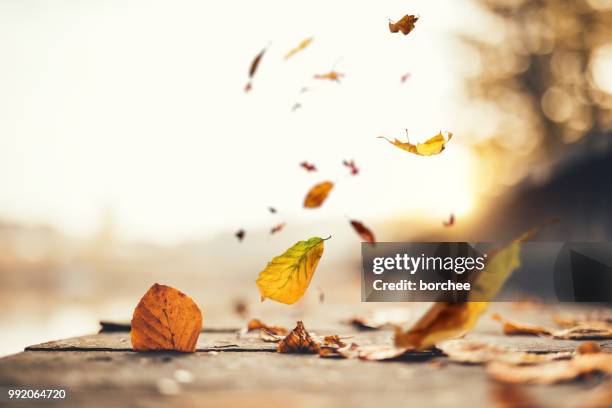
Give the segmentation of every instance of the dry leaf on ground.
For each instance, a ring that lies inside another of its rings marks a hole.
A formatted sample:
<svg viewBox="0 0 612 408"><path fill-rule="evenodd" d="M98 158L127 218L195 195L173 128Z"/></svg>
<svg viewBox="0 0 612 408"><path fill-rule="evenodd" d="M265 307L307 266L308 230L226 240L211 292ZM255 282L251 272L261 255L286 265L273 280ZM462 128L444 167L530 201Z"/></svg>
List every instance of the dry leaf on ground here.
<svg viewBox="0 0 612 408"><path fill-rule="evenodd" d="M263 330L276 335L285 335L290 331L286 328L281 326L271 326L264 323L258 319L251 319L248 323L247 327L247 331L250 332L259 330Z"/></svg>
<svg viewBox="0 0 612 408"><path fill-rule="evenodd" d="M296 327L283 339L279 343L276 350L280 353L312 354L318 354L320 346L310 335L305 328L302 321L298 321Z"/></svg>
<svg viewBox="0 0 612 408"><path fill-rule="evenodd" d="M498 314L493 314L492 318L502 323L504 334L511 335L529 335L550 336L557 339L576 340L601 339L607 339L612 338L612 325L600 322L581 322L578 326L570 327L566 329L558 330L546 328L539 326L509 321L503 318Z"/></svg>
<svg viewBox="0 0 612 408"><path fill-rule="evenodd" d="M390 140L383 136L378 137L388 141L388 142L401 149L414 154L422 156L430 156L439 154L445 149L445 145L452 139L453 135L451 132L447 132L447 137L446 139L441 132L422 143L413 144L409 142L402 142L398 139Z"/></svg>
<svg viewBox="0 0 612 408"><path fill-rule="evenodd" d="M496 383L491 389L490 398L494 407L499 408L538 408L542 407L525 388L513 384L501 383Z"/></svg>
<svg viewBox="0 0 612 408"><path fill-rule="evenodd" d="M301 41L296 47L292 49L285 55L284 59L286 60L290 58L310 45L314 38L310 37Z"/></svg>
<svg viewBox="0 0 612 408"><path fill-rule="evenodd" d="M303 296L309 285L324 250L324 239L317 237L313 237L305 241L299 241L281 255L274 257L260 273L256 282L259 289L262 301L268 298L286 304L293 304Z"/></svg>
<svg viewBox="0 0 612 408"><path fill-rule="evenodd" d="M567 352L547 353L539 354L515 351L503 346L475 341L460 339L455 339L442 342L437 344L436 348L440 349L450 360L461 363L472 364L483 364L491 362L502 362L516 365L533 364L551 361L552 360L568 359L573 356L573 352Z"/></svg>
<svg viewBox="0 0 612 408"><path fill-rule="evenodd" d="M525 383L534 384L550 384L571 381L588 374L601 373L608 375L612 374L612 354L608 353L597 353L593 354L576 355L573 359L563 361L555 361L529 366L520 366L497 362L492 363L487 366L487 373L495 380L508 383L521 384Z"/></svg>
<svg viewBox="0 0 612 408"><path fill-rule="evenodd" d="M544 335L548 336L552 335L552 331L543 327L539 326L526 324L510 321L505 319L498 313L491 314L492 319L502 323L503 326L502 329L505 335L535 335L539 336Z"/></svg>
<svg viewBox="0 0 612 408"><path fill-rule="evenodd" d="M602 324L608 324L612 325L612 309L603 309L601 310L597 310L581 314L559 314L552 316L555 323L562 327L569 328L585 324L590 325L595 323Z"/></svg>
<svg viewBox="0 0 612 408"><path fill-rule="evenodd" d="M131 323L131 341L133 349L139 351L162 350L171 350L185 352L194 352L199 335L202 328L202 314L195 302L188 296L174 288L156 283L143 296L134 311Z"/></svg>
<svg viewBox="0 0 612 408"><path fill-rule="evenodd" d="M415 320L414 311L407 308L388 308L375 310L366 315L353 317L348 322L359 330L375 330L387 327L396 327Z"/></svg>
<svg viewBox="0 0 612 408"><path fill-rule="evenodd" d="M331 181L326 181L321 183L317 184L310 189L305 198L303 204L305 208L317 208L321 206L327 198L334 185Z"/></svg>
<svg viewBox="0 0 612 408"><path fill-rule="evenodd" d="M405 35L409 34L415 27L415 23L417 22L419 18L413 15L406 15L398 21L394 23L389 20L389 29L391 33L396 33L400 31Z"/></svg>

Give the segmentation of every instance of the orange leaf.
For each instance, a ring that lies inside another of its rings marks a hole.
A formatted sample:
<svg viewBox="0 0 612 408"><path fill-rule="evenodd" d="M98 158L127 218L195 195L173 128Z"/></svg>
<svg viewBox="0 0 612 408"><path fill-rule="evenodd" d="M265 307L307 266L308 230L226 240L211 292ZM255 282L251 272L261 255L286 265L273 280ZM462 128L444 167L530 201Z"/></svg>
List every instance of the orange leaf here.
<svg viewBox="0 0 612 408"><path fill-rule="evenodd" d="M328 80L338 82L340 82L340 78L344 77L346 75L335 71L333 70L329 72L324 74L318 74L314 75L315 80L316 79L323 80Z"/></svg>
<svg viewBox="0 0 612 408"><path fill-rule="evenodd" d="M330 192L334 185L331 181L326 181L316 185L310 189L304 201L304 207L309 208L317 208L321 206L328 196Z"/></svg>
<svg viewBox="0 0 612 408"><path fill-rule="evenodd" d="M452 139L453 135L451 132L447 132L448 135L446 140L441 132L440 132L423 143L417 143L416 145L409 142L402 142L398 139L390 140L383 136L378 137L386 140L390 143L399 148L406 151L417 155L426 156L436 155L440 153L445 149L445 145Z"/></svg>
<svg viewBox="0 0 612 408"><path fill-rule="evenodd" d="M389 20L389 28L391 33L396 33L400 31L405 35L409 34L415 27L415 23L417 22L419 18L413 15L406 15L398 21L394 23Z"/></svg>
<svg viewBox="0 0 612 408"><path fill-rule="evenodd" d="M247 331L249 332L259 330L263 330L270 333L277 335L287 335L288 331L285 327L279 326L270 326L264 323L258 319L253 319L248 322Z"/></svg>
<svg viewBox="0 0 612 408"><path fill-rule="evenodd" d="M194 352L199 335L202 328L202 314L195 302L188 296L174 288L156 283L143 296L134 311L131 323L131 340L133 349L139 351L162 350L171 350L185 352Z"/></svg>

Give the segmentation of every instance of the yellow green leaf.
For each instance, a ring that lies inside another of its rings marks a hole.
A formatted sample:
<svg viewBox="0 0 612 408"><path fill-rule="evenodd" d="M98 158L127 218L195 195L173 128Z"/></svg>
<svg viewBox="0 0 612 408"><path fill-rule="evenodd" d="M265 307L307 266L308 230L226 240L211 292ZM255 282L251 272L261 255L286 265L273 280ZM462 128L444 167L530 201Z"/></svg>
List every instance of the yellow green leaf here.
<svg viewBox="0 0 612 408"><path fill-rule="evenodd" d="M299 241L281 255L274 257L260 273L256 282L259 289L262 300L269 298L276 301L287 304L293 304L303 296L309 285L324 250L324 239L317 237L313 237L305 241Z"/></svg>
<svg viewBox="0 0 612 408"><path fill-rule="evenodd" d="M403 142L398 139L390 140L383 136L379 136L395 146L401 149L417 155L426 156L436 155L440 153L445 149L445 145L452 139L453 135L451 132L447 132L447 137L446 139L441 132L422 143L417 143L416 145L409 142Z"/></svg>
<svg viewBox="0 0 612 408"><path fill-rule="evenodd" d="M292 49L285 55L284 59L286 60L292 57L292 56L308 47L313 40L313 38L311 37L301 41L296 47Z"/></svg>

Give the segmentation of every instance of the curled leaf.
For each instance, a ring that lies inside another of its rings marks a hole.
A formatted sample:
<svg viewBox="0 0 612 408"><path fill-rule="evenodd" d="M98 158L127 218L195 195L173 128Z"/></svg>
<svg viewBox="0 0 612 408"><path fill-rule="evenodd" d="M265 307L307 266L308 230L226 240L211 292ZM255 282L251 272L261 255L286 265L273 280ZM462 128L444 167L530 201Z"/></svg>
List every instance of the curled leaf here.
<svg viewBox="0 0 612 408"><path fill-rule="evenodd" d="M251 319L248 323L247 327L247 331L250 332L254 331L261 330L277 335L286 335L289 331L285 327L279 326L270 326L264 323L258 319Z"/></svg>
<svg viewBox="0 0 612 408"><path fill-rule="evenodd" d="M447 132L447 137L446 139L441 132L422 143L413 144L408 141L406 142L402 142L398 139L390 140L383 136L378 137L388 141L388 142L401 149L414 154L424 156L430 156L439 154L445 149L445 145L452 139L453 135L451 132Z"/></svg>
<svg viewBox="0 0 612 408"><path fill-rule="evenodd" d="M345 347L346 347L346 345L338 335L328 335L330 336L325 336L323 340L323 345L328 346L336 346L340 348Z"/></svg>
<svg viewBox="0 0 612 408"><path fill-rule="evenodd" d="M455 216L452 212L449 217L448 221L444 221L443 223L444 227L450 227L454 225L455 223Z"/></svg>
<svg viewBox="0 0 612 408"><path fill-rule="evenodd" d="M612 374L612 353L597 353L591 354L576 355L572 360L563 361L556 361L530 366L519 366L496 362L492 363L487 366L487 373L494 379L501 382L516 384L551 384L572 381L584 375L594 373Z"/></svg>
<svg viewBox="0 0 612 408"><path fill-rule="evenodd" d="M317 184L310 189L306 196L304 200L304 208L317 208L321 206L327 198L334 185L331 181L326 181L321 183Z"/></svg>
<svg viewBox="0 0 612 408"><path fill-rule="evenodd" d="M302 321L298 321L296 327L283 339L279 343L276 350L280 353L311 354L318 354L320 346L310 335L305 328Z"/></svg>
<svg viewBox="0 0 612 408"><path fill-rule="evenodd" d="M341 78L345 76L344 74L343 74L333 70L329 72L324 74L318 74L314 75L314 79L335 81L339 83Z"/></svg>
<svg viewBox="0 0 612 408"><path fill-rule="evenodd" d="M351 220L350 223L353 228L365 242L374 243L376 242L374 235L371 230L367 228L364 224L359 221L355 220Z"/></svg>
<svg viewBox="0 0 612 408"><path fill-rule="evenodd" d="M509 335L552 335L552 331L543 327L509 321L503 318L497 313L495 313L490 317L494 320L501 322L503 325L503 330L504 334Z"/></svg>
<svg viewBox="0 0 612 408"><path fill-rule="evenodd" d="M290 58L310 45L314 38L310 37L301 41L296 47L292 49L285 55L284 59L286 60Z"/></svg>
<svg viewBox="0 0 612 408"><path fill-rule="evenodd" d="M415 23L417 22L419 18L413 15L406 15L398 21L394 23L389 20L389 29L391 33L396 33L399 31L406 35L410 33L415 27Z"/></svg>
<svg viewBox="0 0 612 408"><path fill-rule="evenodd" d="M259 289L262 300L269 298L276 301L287 304L293 304L302 297L309 285L324 250L324 240L318 237L313 237L305 241L299 241L281 255L274 257L260 273L256 282Z"/></svg>
<svg viewBox="0 0 612 408"><path fill-rule="evenodd" d="M354 160L343 160L343 165L349 169L351 175L354 176L359 174L359 169L356 165Z"/></svg>
<svg viewBox="0 0 612 408"><path fill-rule="evenodd" d="M149 289L141 299L134 311L131 323L131 341L133 349L139 351L162 350L171 350L185 352L194 352L199 335L202 328L202 314L195 302L188 296L174 288L156 283Z"/></svg>

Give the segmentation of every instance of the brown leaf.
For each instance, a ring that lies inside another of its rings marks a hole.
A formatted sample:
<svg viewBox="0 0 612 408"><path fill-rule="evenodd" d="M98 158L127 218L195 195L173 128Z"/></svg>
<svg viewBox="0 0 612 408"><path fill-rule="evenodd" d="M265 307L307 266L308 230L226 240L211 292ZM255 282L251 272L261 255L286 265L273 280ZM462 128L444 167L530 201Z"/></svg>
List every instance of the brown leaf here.
<svg viewBox="0 0 612 408"><path fill-rule="evenodd" d="M443 224L446 227L450 227L454 225L455 223L455 216L452 212L449 217L448 221L444 221Z"/></svg>
<svg viewBox="0 0 612 408"><path fill-rule="evenodd" d="M608 353L598 353L592 354L576 355L573 359L565 361L556 361L530 366L519 366L496 362L492 363L487 366L487 373L495 380L502 382L517 384L529 383L530 384L551 384L571 381L588 374L601 373L609 375L612 374L612 354Z"/></svg>
<svg viewBox="0 0 612 408"><path fill-rule="evenodd" d="M304 200L304 207L309 208L317 208L321 206L327 198L334 185L331 181L325 181L314 186L310 189L306 196Z"/></svg>
<svg viewBox="0 0 612 408"><path fill-rule="evenodd" d="M589 341L582 343L575 351L579 354L589 354L602 352L602 350L600 346L596 343L591 341Z"/></svg>
<svg viewBox="0 0 612 408"><path fill-rule="evenodd" d="M244 238L246 233L245 232L242 228L235 233L236 238L240 241L242 241Z"/></svg>
<svg viewBox="0 0 612 408"><path fill-rule="evenodd" d="M249 69L249 81L244 88L245 92L249 92L252 88L252 80L257 70L262 58L266 51L266 48L263 48L252 61L250 66Z"/></svg>
<svg viewBox="0 0 612 408"><path fill-rule="evenodd" d="M319 356L323 358L341 358L345 359L358 358L358 353L359 347L356 343L351 343L351 344L341 348L333 346L321 346L319 352Z"/></svg>
<svg viewBox="0 0 612 408"><path fill-rule="evenodd" d="M401 76L400 80L403 84L404 83L411 77L411 73L408 72Z"/></svg>
<svg viewBox="0 0 612 408"><path fill-rule="evenodd" d="M286 223L279 223L271 229L270 234L272 234L272 235L281 231L285 227Z"/></svg>
<svg viewBox="0 0 612 408"><path fill-rule="evenodd" d="M282 353L311 354L318 354L320 346L310 335L305 329L302 321L298 321L296 327L283 339L278 343L277 352Z"/></svg>
<svg viewBox="0 0 612 408"><path fill-rule="evenodd" d="M343 160L343 165L349 169L351 175L354 176L358 175L360 170L359 169L356 165L354 161L355 160Z"/></svg>
<svg viewBox="0 0 612 408"><path fill-rule="evenodd" d="M272 206L268 207L269 212L273 214L276 214L277 212L276 208L274 207L270 207Z"/></svg>
<svg viewBox="0 0 612 408"><path fill-rule="evenodd" d="M507 364L521 365L547 362L552 360L567 359L572 357L573 352L564 352L539 354L515 351L499 345L461 339L443 341L435 346L450 358L450 360L461 363L470 364L483 364L491 362L503 362Z"/></svg>
<svg viewBox="0 0 612 408"><path fill-rule="evenodd" d="M415 23L417 22L419 18L413 15L406 15L398 21L394 23L389 20L389 29L391 33L396 33L400 31L405 35L409 34L415 27Z"/></svg>
<svg viewBox="0 0 612 408"><path fill-rule="evenodd" d="M340 348L345 347L346 345L338 335L328 335L330 336L325 336L323 340L323 345L326 346L336 346Z"/></svg>
<svg viewBox="0 0 612 408"><path fill-rule="evenodd" d="M264 330L267 332L277 335L286 335L289 331L285 327L279 326L270 326L264 323L258 319L251 319L248 323L247 327L247 331L250 332L258 330Z"/></svg>
<svg viewBox="0 0 612 408"><path fill-rule="evenodd" d="M552 316L555 323L562 327L569 328L584 324L590 325L594 323L603 323L612 324L612 309L604 309L600 310L597 310L581 314L559 314Z"/></svg>
<svg viewBox="0 0 612 408"><path fill-rule="evenodd" d="M317 169L315 165L306 161L304 161L300 163L300 166L308 172L312 172L317 171Z"/></svg>
<svg viewBox="0 0 612 408"><path fill-rule="evenodd" d="M537 408L541 407L525 389L516 385L503 383L493 384L490 396L495 407L500 408Z"/></svg>
<svg viewBox="0 0 612 408"><path fill-rule="evenodd" d="M350 220L350 223L353 228L365 242L374 243L376 242L374 235L371 230L366 227L365 226L362 222L355 220Z"/></svg>
<svg viewBox="0 0 612 408"><path fill-rule="evenodd" d="M249 313L249 309L248 305L246 301L242 299L236 299L233 304L234 308L234 312L241 317L246 319L248 317Z"/></svg>
<svg viewBox="0 0 612 408"><path fill-rule="evenodd" d="M514 322L506 320L500 315L498 313L494 313L491 317L492 319L502 323L503 325L503 330L504 334L509 335L538 335L536 336L544 335L548 336L552 335L552 331L543 327L532 325Z"/></svg>
<svg viewBox="0 0 612 408"><path fill-rule="evenodd" d="M156 283L149 289L141 299L134 311L131 323L131 341L133 349L138 351L161 350L171 350L185 352L194 352L199 335L202 328L202 314L195 302L188 296L174 288Z"/></svg>

